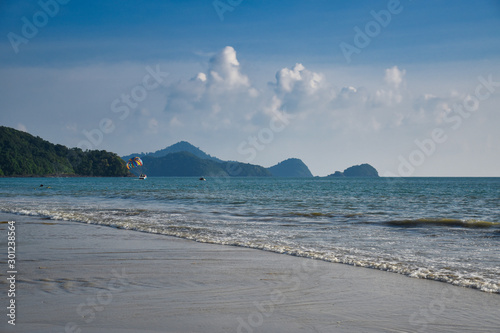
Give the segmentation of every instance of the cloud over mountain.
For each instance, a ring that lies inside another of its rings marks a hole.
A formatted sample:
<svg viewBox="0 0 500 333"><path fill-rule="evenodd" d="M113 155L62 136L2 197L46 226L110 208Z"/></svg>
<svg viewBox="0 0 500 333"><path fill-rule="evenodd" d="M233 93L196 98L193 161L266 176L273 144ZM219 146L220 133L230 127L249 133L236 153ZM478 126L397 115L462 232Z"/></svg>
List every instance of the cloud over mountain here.
<svg viewBox="0 0 500 333"><path fill-rule="evenodd" d="M266 85L258 82L252 82L247 74L247 69L241 66L236 50L230 46L226 46L208 60L206 70L199 72L189 79L181 79L172 83L165 89L166 103L164 110L164 127L172 129L188 127L192 131L226 131L244 133L256 132L268 123L271 118L293 115L302 126L360 131L364 132L377 131L383 128L397 127L407 124L440 123L445 115L453 100L454 96L440 96L424 93L415 94L408 91L406 80L407 71L395 65L381 72L378 86L366 88L361 81L359 85L347 85L335 78L309 69L302 63L276 70L273 80ZM159 120L155 118L154 127L161 127Z"/></svg>

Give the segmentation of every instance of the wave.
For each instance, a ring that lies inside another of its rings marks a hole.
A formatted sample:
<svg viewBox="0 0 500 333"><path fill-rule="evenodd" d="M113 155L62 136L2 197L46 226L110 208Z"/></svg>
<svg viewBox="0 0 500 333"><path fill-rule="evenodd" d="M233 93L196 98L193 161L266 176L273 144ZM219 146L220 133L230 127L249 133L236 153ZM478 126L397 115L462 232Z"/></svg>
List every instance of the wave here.
<svg viewBox="0 0 500 333"><path fill-rule="evenodd" d="M396 227L409 227L432 226L456 227L473 228L491 228L500 227L500 222L495 222L472 219L464 219L434 218L421 218L419 219L415 219L395 220L384 222L383 224Z"/></svg>
<svg viewBox="0 0 500 333"><path fill-rule="evenodd" d="M270 239L251 239L247 237L244 231L240 232L223 233L204 226L189 226L180 224L175 219L165 224L154 223L155 218L145 221L136 211L120 210L101 211L96 212L12 209L0 209L1 212L41 217L47 219L72 221L90 224L102 225L122 229L172 236L199 242L251 248L300 257L315 259L335 263L339 263L397 273L411 277L434 280L448 283L453 285L471 288L491 293L500 293L500 282L496 279L489 278L478 273L462 272L451 268L422 267L416 264L401 262L373 254L368 257L361 255L348 249L336 248L322 249L308 248L298 245L281 244ZM388 224L394 226L417 226L421 224L451 225L485 227L496 226L500 223L493 222L469 220L465 221L453 219L418 219L410 220L389 221Z"/></svg>
<svg viewBox="0 0 500 333"><path fill-rule="evenodd" d="M293 211L285 214L283 214L283 216L288 217L296 217L319 218L323 217L332 218L338 217L351 218L359 218L364 217L370 215L384 215L385 213L378 212L368 213L370 214L360 212L348 213L321 212L314 212L316 211L310 212L297 212Z"/></svg>
<svg viewBox="0 0 500 333"><path fill-rule="evenodd" d="M334 217L338 215L333 213L313 212L288 212L290 213L286 213L285 216L292 217L307 217L311 218L320 217Z"/></svg>

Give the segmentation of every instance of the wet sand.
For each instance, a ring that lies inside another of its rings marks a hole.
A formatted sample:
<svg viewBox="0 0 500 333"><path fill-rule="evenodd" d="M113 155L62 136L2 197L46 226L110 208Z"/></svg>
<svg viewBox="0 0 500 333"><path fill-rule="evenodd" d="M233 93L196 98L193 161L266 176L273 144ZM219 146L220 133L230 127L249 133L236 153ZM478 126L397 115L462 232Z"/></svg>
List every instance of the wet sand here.
<svg viewBox="0 0 500 333"><path fill-rule="evenodd" d="M0 264L2 278L0 282L2 315L0 325L1 332L263 332L497 332L500 325L500 296L429 280L419 280L392 273L289 256L251 249L201 243L170 237L72 222L46 220L18 215L0 214L0 221L16 220L16 326L8 324L7 310L9 284L5 276L7 271L7 223L0 223L0 245L3 254Z"/></svg>

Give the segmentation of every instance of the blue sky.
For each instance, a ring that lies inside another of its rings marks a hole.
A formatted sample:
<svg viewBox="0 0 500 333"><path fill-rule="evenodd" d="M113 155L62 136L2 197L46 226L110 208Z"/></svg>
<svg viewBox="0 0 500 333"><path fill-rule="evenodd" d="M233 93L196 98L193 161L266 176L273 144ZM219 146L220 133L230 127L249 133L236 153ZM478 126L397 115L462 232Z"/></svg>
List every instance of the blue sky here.
<svg viewBox="0 0 500 333"><path fill-rule="evenodd" d="M121 155L158 150L183 139L220 158L271 166L289 157L301 158L315 175L323 176L356 164L369 162L383 175L408 176L500 176L500 114L500 3L496 1L293 1L208 0L200 1L113 1L43 0L39 1L1 1L0 7L0 124L24 130L53 142L85 148L111 150Z"/></svg>

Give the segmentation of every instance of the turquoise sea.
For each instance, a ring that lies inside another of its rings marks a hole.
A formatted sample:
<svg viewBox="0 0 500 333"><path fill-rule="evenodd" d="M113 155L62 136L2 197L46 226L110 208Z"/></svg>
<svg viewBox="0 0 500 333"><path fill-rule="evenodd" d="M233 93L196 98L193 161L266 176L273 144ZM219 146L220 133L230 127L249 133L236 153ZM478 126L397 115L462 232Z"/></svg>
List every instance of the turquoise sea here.
<svg viewBox="0 0 500 333"><path fill-rule="evenodd" d="M31 215L51 219L88 223L168 235L204 242L247 247L388 271L416 278L431 279L492 293L500 293L500 178L407 178L339 179L312 178L304 179L254 178L209 178L205 182L194 178L149 178L145 181L132 178L1 178L0 183L0 212Z"/></svg>

